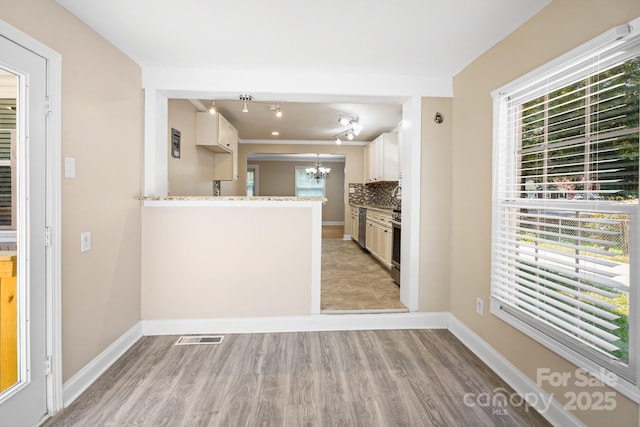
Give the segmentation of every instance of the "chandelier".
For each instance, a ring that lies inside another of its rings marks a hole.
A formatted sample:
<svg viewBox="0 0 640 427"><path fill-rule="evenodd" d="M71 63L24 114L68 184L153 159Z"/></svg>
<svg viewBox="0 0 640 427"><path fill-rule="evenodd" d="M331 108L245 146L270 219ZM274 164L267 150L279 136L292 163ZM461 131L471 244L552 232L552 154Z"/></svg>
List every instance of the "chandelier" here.
<svg viewBox="0 0 640 427"><path fill-rule="evenodd" d="M314 179L318 180L323 179L330 179L330 168L326 168L321 166L319 160L319 153L318 155L318 159L315 163L314 167L310 167L305 169L307 178L310 179Z"/></svg>

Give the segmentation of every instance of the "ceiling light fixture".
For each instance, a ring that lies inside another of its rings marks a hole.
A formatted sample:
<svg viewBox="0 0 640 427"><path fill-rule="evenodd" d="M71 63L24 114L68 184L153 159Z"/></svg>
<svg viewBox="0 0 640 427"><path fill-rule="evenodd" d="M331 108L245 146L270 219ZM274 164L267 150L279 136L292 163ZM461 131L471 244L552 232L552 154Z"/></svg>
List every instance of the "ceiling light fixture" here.
<svg viewBox="0 0 640 427"><path fill-rule="evenodd" d="M239 96L239 98L242 102L243 100L242 112L248 112L248 102L253 100L253 96L247 94L243 94Z"/></svg>
<svg viewBox="0 0 640 427"><path fill-rule="evenodd" d="M343 125L348 127L337 134L333 137L337 145L341 145L342 141L339 136L343 135L351 142L355 137L359 135L363 127L359 122L359 117L343 114L341 114L338 119L338 122Z"/></svg>
<svg viewBox="0 0 640 427"><path fill-rule="evenodd" d="M215 101L212 101L211 105L208 111L209 111L210 114L216 114L217 110L216 108Z"/></svg>
<svg viewBox="0 0 640 427"><path fill-rule="evenodd" d="M269 110L274 112L274 115L278 118L282 117L283 115L281 108L281 103L272 101L256 101L251 95L247 94L240 94L239 99L243 102L242 109L243 112L248 112L248 104L251 102L257 104L268 105Z"/></svg>
<svg viewBox="0 0 640 427"><path fill-rule="evenodd" d="M339 116L338 122L344 126L347 126L350 122L352 118L347 116Z"/></svg>
<svg viewBox="0 0 640 427"><path fill-rule="evenodd" d="M310 167L305 169L307 178L310 179L314 179L318 180L323 179L330 179L330 168L326 168L321 166L320 161L319 163L320 154L318 154L318 159L315 163L314 167Z"/></svg>
<svg viewBox="0 0 640 427"><path fill-rule="evenodd" d="M272 111L276 114L274 115L279 118L282 117L282 112L280 108L280 104L279 103L276 105L271 105L268 109Z"/></svg>
<svg viewBox="0 0 640 427"><path fill-rule="evenodd" d="M279 131L273 131L271 132L272 136L278 136L280 135Z"/></svg>

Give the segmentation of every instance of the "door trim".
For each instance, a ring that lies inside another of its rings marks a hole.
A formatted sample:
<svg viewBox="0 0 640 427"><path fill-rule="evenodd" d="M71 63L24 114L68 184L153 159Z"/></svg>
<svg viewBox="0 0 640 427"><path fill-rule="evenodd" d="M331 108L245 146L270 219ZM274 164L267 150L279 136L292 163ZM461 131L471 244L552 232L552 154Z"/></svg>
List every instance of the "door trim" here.
<svg viewBox="0 0 640 427"><path fill-rule="evenodd" d="M45 225L51 229L50 246L46 248L46 281L45 285L46 305L46 352L50 359L50 374L47 378L47 407L48 415L52 415L62 409L62 367L61 358L62 354L61 339L62 332L61 315L61 260L62 256L61 245L61 105L62 87L62 57L59 53L0 19L0 36L1 36L46 59L47 110L46 129L46 202Z"/></svg>

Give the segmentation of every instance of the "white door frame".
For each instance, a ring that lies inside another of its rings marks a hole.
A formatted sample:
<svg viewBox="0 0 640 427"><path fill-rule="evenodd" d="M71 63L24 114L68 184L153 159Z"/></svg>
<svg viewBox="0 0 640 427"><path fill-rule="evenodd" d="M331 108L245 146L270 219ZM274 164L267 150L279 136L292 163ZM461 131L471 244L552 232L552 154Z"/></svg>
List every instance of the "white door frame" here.
<svg viewBox="0 0 640 427"><path fill-rule="evenodd" d="M61 317L61 189L61 111L62 79L62 58L60 54L0 19L0 35L46 59L47 65L46 78L47 94L46 147L46 202L45 224L50 230L50 244L46 250L46 281L45 285L46 301L46 353L50 358L49 368L50 374L47 378L47 411L50 416L63 408L62 392L61 335L62 330Z"/></svg>

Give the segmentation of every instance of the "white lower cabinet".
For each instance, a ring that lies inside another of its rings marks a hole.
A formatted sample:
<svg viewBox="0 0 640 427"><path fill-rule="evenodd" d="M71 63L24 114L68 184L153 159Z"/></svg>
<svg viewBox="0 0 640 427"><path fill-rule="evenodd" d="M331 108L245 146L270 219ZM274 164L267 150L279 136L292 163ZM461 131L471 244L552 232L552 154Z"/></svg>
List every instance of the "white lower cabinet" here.
<svg viewBox="0 0 640 427"><path fill-rule="evenodd" d="M359 238L359 210L356 206L356 208L352 207L351 210L351 235L353 240L357 242Z"/></svg>
<svg viewBox="0 0 640 427"><path fill-rule="evenodd" d="M391 270L392 244L392 238L391 215L385 213L367 211L366 236L366 249L387 268Z"/></svg>

